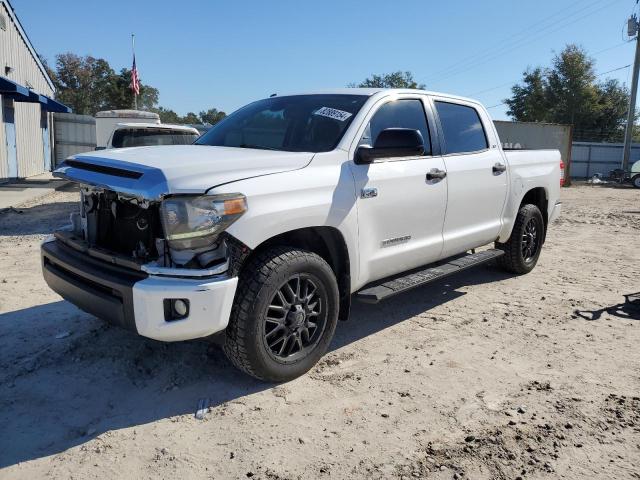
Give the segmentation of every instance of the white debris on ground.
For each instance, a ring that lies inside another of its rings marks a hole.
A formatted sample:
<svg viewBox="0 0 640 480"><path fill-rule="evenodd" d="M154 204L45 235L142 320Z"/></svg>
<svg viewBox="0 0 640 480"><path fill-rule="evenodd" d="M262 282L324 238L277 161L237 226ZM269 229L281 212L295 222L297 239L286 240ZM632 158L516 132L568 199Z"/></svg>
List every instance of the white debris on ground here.
<svg viewBox="0 0 640 480"><path fill-rule="evenodd" d="M0 215L0 476L4 479L60 478L250 478L257 479L350 478L514 479L519 478L640 478L640 321L627 318L615 306L624 301L623 295L640 291L640 192L634 189L582 186L563 190L564 214L550 230L538 267L529 275L514 278L490 266L401 296L380 305L355 304L351 321L340 323L330 352L308 375L283 385L261 384L234 370L217 348L200 341L162 344L107 325L70 306L47 288L40 274L39 243L51 230L64 224L76 206L77 194L60 192Z"/></svg>

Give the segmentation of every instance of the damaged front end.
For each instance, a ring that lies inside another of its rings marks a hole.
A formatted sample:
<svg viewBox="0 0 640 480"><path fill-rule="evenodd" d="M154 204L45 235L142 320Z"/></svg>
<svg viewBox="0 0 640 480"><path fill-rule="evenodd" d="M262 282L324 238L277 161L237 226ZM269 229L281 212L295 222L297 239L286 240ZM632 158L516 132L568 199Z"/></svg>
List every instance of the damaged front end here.
<svg viewBox="0 0 640 480"><path fill-rule="evenodd" d="M56 232L56 238L71 247L108 262L142 271L152 275L199 277L219 275L238 268L231 260L243 258L249 249L235 239L225 234L224 230L241 216L247 209L246 199L242 194L224 195L179 195L153 200L142 199L129 193L125 194L108 189L81 184L81 211L72 215L70 231Z"/></svg>
<svg viewBox="0 0 640 480"><path fill-rule="evenodd" d="M108 262L142 271L150 275L190 277L209 277L223 274L237 275L240 266L233 263L234 259L243 260L249 252L248 247L226 234L225 230L247 210L247 201L243 194L206 195L207 182L181 181L179 187L167 178L163 168L109 158L83 155L69 158L54 172L54 176L73 181L81 187L81 213L73 215L71 232L57 232L56 237L67 245Z"/></svg>
<svg viewBox="0 0 640 480"><path fill-rule="evenodd" d="M224 231L248 209L244 195L206 195L206 182L179 189L171 185L160 169L111 159L94 158L90 160L71 157L53 175L75 182L80 188L81 203L79 212L72 214L70 227L54 233L54 239L46 239L41 246L43 276L49 287L65 299L92 315L156 340L175 341L212 336L224 330L228 324L238 282L238 272L251 250Z"/></svg>

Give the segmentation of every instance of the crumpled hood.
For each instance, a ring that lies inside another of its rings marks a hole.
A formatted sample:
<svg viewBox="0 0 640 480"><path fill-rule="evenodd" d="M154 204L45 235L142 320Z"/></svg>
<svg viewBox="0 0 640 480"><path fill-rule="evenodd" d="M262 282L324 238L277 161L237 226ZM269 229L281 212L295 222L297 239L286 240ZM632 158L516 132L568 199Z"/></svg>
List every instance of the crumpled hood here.
<svg viewBox="0 0 640 480"><path fill-rule="evenodd" d="M306 152L290 152L196 145L177 145L173 146L140 147L106 150L74 155L68 159L54 172L55 176L155 201L165 195L183 193L203 193L215 186L249 178L300 169L309 164L315 154Z"/></svg>

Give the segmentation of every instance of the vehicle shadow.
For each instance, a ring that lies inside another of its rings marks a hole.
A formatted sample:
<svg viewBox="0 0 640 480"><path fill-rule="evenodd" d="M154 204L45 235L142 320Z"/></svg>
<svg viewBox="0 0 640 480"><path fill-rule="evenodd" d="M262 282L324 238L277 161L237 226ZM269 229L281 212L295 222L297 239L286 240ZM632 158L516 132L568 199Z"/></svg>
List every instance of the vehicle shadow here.
<svg viewBox="0 0 640 480"><path fill-rule="evenodd" d="M207 398L212 408L230 402L242 402L242 398L277 386L257 381L234 369L217 346L201 341L166 343L157 342L108 325L78 310L67 302L60 301L0 315L0 342L7 347L0 358L0 468L58 453L79 445L104 432L137 426L179 415L194 414L200 399ZM413 290L379 305L367 305L354 302L351 320L339 323L330 351L338 349L384 330L425 311L464 295L459 286L495 282L509 277L495 268L484 267L448 281Z"/></svg>
<svg viewBox="0 0 640 480"><path fill-rule="evenodd" d="M70 214L79 210L79 202L56 202L54 203L46 203L24 208L17 207L13 207L0 212L0 237L5 236L17 236L37 234L48 234L68 223Z"/></svg>

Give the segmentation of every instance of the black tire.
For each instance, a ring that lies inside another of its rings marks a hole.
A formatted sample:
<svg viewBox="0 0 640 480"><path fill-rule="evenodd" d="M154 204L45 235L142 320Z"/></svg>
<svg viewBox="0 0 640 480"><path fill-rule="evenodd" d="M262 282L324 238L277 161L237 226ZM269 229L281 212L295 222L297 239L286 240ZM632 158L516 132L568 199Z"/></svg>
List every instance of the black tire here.
<svg viewBox="0 0 640 480"><path fill-rule="evenodd" d="M312 252L286 247L276 247L255 255L241 272L229 323L225 332L224 351L232 363L242 371L260 380L278 382L291 380L305 373L314 366L326 351L334 334L338 317L339 301L338 285L333 271L326 261ZM275 343L281 338L281 343Z"/></svg>
<svg viewBox="0 0 640 480"><path fill-rule="evenodd" d="M632 177L631 182L634 187L640 189L640 174L639 174Z"/></svg>
<svg viewBox="0 0 640 480"><path fill-rule="evenodd" d="M543 217L538 207L532 204L522 205L518 212L512 232L508 241L504 243L496 243L496 248L503 250L506 254L498 259L498 264L506 271L517 274L526 274L533 270L539 258L545 233Z"/></svg>

